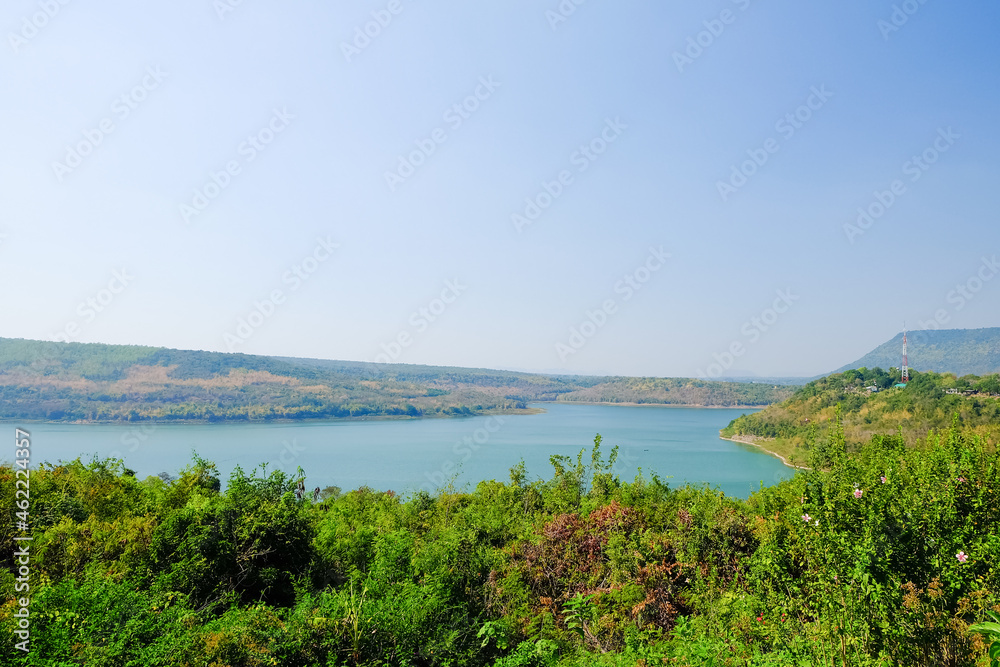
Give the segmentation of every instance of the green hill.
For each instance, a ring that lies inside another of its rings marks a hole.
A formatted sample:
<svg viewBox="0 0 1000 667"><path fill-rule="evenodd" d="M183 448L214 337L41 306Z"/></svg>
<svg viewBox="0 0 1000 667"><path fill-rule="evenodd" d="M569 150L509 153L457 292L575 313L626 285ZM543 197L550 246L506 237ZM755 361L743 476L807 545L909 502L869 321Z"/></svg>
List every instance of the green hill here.
<svg viewBox="0 0 1000 667"><path fill-rule="evenodd" d="M952 373L958 376L969 375L984 375L1000 372L1000 328L984 328L982 329L922 330L907 333L909 367L925 371L935 371L941 373ZM842 367L834 373L839 373L849 369L868 368L893 368L901 365L903 335L901 333L852 363Z"/></svg>
<svg viewBox="0 0 1000 667"><path fill-rule="evenodd" d="M763 384L712 382L698 380L615 378L544 375L480 369L284 358L135 346L48 342L0 338L0 419L78 421L267 420L276 419L458 416L497 412L512 413L528 411L527 403L561 400L594 402L721 406L763 406L789 397L793 389Z"/></svg>
<svg viewBox="0 0 1000 667"><path fill-rule="evenodd" d="M950 426L954 415L971 432L991 433L1000 430L1000 375L995 374L983 377L911 371L909 383L904 387L895 386L900 380L899 369L862 368L849 370L810 382L785 401L753 414L743 415L732 422L722 432L723 437L759 444L795 464L806 464L812 448L823 443L828 437L836 412L839 407L846 437L855 442L868 441L873 435L901 433L908 445L925 438L931 430L939 431Z"/></svg>

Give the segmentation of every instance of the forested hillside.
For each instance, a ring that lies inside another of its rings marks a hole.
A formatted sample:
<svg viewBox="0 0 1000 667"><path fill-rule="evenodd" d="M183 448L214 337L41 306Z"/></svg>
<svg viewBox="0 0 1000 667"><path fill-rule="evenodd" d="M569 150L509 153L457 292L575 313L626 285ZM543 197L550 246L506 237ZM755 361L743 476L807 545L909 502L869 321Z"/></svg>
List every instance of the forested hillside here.
<svg viewBox="0 0 1000 667"><path fill-rule="evenodd" d="M541 375L491 370L281 358L159 348L0 339L0 419L95 421L246 420L445 416L527 411L527 402L553 401L572 394L571 400L625 403L690 404L720 406L762 406L788 397L788 388L747 383Z"/></svg>
<svg viewBox="0 0 1000 667"><path fill-rule="evenodd" d="M825 436L833 423L836 410L841 409L844 428L850 440L865 441L875 434L899 432L907 443L912 444L932 431L948 428L954 418L971 431L986 434L1000 431L1000 375L958 377L954 375L911 371L909 383L904 387L895 386L901 379L899 369L862 368L833 375L808 383L787 400L756 413L740 416L722 431L723 436L757 441L768 449L800 464L807 458L810 448Z"/></svg>
<svg viewBox="0 0 1000 667"><path fill-rule="evenodd" d="M556 400L564 401L615 403L720 406L733 407L766 405L786 399L794 393L795 387L758 383L723 383L693 379L661 378L608 378L592 386L560 394Z"/></svg>

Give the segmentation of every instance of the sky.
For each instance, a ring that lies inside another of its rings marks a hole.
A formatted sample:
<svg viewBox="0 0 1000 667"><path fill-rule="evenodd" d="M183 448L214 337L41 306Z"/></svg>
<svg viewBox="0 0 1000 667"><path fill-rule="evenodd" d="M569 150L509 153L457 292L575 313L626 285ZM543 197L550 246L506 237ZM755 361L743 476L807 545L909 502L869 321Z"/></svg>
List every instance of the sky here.
<svg viewBox="0 0 1000 667"><path fill-rule="evenodd" d="M812 376L853 361L906 327L974 328L1000 325L1000 228L997 218L1000 142L1000 8L994 3L876 0L842 3L742 0L679 3L497 0L468 4L381 0L346 3L189 0L164 2L7 0L0 11L0 286L0 336L352 360L639 376Z"/></svg>

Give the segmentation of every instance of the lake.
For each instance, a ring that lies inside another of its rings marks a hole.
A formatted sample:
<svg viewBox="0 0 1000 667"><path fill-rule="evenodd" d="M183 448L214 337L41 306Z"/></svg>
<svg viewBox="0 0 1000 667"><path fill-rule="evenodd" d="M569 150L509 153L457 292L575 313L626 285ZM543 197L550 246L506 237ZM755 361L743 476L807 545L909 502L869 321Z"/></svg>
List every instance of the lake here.
<svg viewBox="0 0 1000 667"><path fill-rule="evenodd" d="M616 471L624 481L633 479L638 470L654 472L675 486L685 483L706 483L732 496L746 498L752 490L789 478L795 472L759 449L719 439L717 431L748 410L553 404L545 402L543 414L394 421L366 421L263 424L174 424L170 425L26 424L32 436L32 464L96 456L121 458L140 478L166 471L175 477L191 460L192 451L217 464L224 482L237 464L248 471L266 461L269 470L281 469L293 474L300 465L305 470L307 489L336 485L346 491L363 485L402 493L422 489L433 490L454 476L456 488L473 488L478 481L488 479L509 480L508 470L524 458L531 479L551 476L550 454L574 456L584 447L587 463L596 433L602 434L605 454L616 444L620 449Z"/></svg>

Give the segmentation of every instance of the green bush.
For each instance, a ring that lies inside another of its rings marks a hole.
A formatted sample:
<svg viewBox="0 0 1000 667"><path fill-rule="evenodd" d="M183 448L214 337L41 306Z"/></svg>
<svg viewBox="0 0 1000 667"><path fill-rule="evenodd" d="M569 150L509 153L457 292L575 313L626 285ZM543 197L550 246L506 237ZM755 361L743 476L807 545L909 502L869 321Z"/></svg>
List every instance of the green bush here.
<svg viewBox="0 0 1000 667"><path fill-rule="evenodd" d="M836 417L826 436L810 449L812 468L741 501L704 487L671 488L656 477L625 482L614 475L615 451L604 457L598 436L589 457L553 457L554 476L532 481L522 463L511 470L511 482L481 482L472 493L416 493L408 497L367 489L328 494L320 503L295 499L296 479L279 472L235 470L223 492L213 465L197 458L178 480L137 480L116 461L73 462L32 471L32 499L39 518L33 546L32 652L15 651L13 530L0 525L5 567L1 570L0 634L5 665L204 665L561 667L683 665L694 666L975 667L997 657L988 614L1000 612L1000 463L994 442L958 423L912 446L897 432L850 443ZM13 469L0 466L0 495L12 501Z"/></svg>

